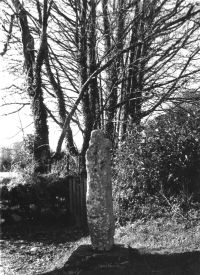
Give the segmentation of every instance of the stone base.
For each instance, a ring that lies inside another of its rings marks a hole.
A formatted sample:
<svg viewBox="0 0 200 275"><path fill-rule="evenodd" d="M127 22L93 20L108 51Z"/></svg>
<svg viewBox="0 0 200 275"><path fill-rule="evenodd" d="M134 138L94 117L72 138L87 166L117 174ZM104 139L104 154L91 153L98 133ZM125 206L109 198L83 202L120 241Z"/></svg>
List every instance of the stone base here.
<svg viewBox="0 0 200 275"><path fill-rule="evenodd" d="M200 252L192 252L168 254L152 254L146 251L138 251L137 249L127 248L116 244L111 251L105 252L107 251L101 252L93 250L91 246L87 245L82 245L73 253L63 268L63 273L58 274L75 275L144 275L167 275L171 274L176 275L200 275Z"/></svg>

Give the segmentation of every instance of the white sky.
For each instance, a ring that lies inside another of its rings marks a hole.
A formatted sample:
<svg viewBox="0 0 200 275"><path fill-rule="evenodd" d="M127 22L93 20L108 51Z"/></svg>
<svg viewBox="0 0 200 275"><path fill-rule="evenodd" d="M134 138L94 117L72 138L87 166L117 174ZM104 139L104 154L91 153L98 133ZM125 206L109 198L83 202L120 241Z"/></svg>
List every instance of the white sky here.
<svg viewBox="0 0 200 275"><path fill-rule="evenodd" d="M5 108L0 107L0 147L12 147L13 143L23 140L23 136L32 133L33 135L33 125L30 125L32 121L30 110L30 107L28 106L18 113L7 115L3 115L10 112L14 109L9 106ZM0 98L1 101L2 96L6 95L5 87L12 85L12 83L16 81L14 76L8 73L5 69L5 61L1 56L0 59ZM49 131L50 147L55 151L58 140L61 131L59 127L54 124L50 123ZM82 138L80 134L76 128L74 139L79 148L82 142ZM4 102L0 102L0 106L1 104ZM22 130L23 127L23 132Z"/></svg>
<svg viewBox="0 0 200 275"><path fill-rule="evenodd" d="M1 107L0 112L0 147L5 146L11 147L11 146L14 142L22 140L23 136L23 132L21 130L21 123L22 123L23 128L24 127L31 122L28 116L24 116L23 113L19 114L18 113L9 115L5 115L3 114L11 112L11 108L8 107L4 108ZM1 98L5 96L6 92L4 88L12 84L14 79L14 77L4 70L4 62L2 57L0 57L0 88ZM3 102L0 103L1 104L3 104ZM31 129L28 130L31 131Z"/></svg>
<svg viewBox="0 0 200 275"><path fill-rule="evenodd" d="M33 133L33 127L34 126L30 125L32 121L30 114L30 107L26 106L20 113L16 113L7 115L4 114L14 111L12 107L7 106L5 107L1 107L0 110L0 147L12 147L13 142L22 141L23 139L23 135L26 135L25 136L30 133ZM0 99L1 98L5 99L6 93L5 87L9 87L12 83L16 81L14 76L8 73L5 69L5 63L4 59L0 56L0 91L1 95ZM53 137L57 137L52 140L51 138L51 147L55 148L57 139L59 134L55 135L55 132L52 136ZM1 101L0 105L4 103L2 102Z"/></svg>
<svg viewBox="0 0 200 275"><path fill-rule="evenodd" d="M26 106L19 114L17 113L10 115L2 115L10 112L14 109L8 106L9 107L0 107L0 143L0 147L12 147L13 143L23 140L23 133L26 137L27 134L33 133L34 129L33 130L33 125L31 125L32 120L30 112L30 107ZM9 86L17 82L16 78L7 71L6 70L6 63L7 65L6 57L0 57L0 106L4 103L6 92L4 88ZM54 124L50 123L49 132L50 146L55 151L58 140L61 131L59 127ZM80 148L82 141L82 137L80 133L73 126L75 137L74 135L74 139L78 147ZM6 41L5 35L0 28L0 53L3 49L3 45L2 41ZM13 98L13 102L16 100ZM24 129L22 132L22 128ZM30 125L29 127L26 126Z"/></svg>
<svg viewBox="0 0 200 275"><path fill-rule="evenodd" d="M33 133L33 127L26 128L31 122L30 109L28 105L24 111L20 112L20 117L18 113L11 115L6 116L2 116L2 108L0 108L0 147L5 146L11 147L14 142L23 140L23 133L21 129L24 128L25 136L29 133ZM4 58L0 57L0 100L2 96L5 92L3 88L12 84L13 80L13 76L9 74L9 73L5 71L5 64ZM57 143L60 131L59 127L50 127L50 145L54 150ZM81 135L79 134L75 137L77 144L81 144ZM3 41L5 37L3 33L0 28L0 37ZM2 51L3 45L0 40L0 52ZM197 2L194 0L189 0L189 2ZM9 106L6 111L10 112L9 111ZM3 111L5 114L5 107ZM3 103L0 101L0 105Z"/></svg>

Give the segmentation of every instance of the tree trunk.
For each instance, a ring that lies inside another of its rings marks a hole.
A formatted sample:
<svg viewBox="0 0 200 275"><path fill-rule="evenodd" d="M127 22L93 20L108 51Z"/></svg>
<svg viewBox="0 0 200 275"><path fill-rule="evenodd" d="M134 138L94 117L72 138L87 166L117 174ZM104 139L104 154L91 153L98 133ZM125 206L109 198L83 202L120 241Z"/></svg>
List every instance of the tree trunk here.
<svg viewBox="0 0 200 275"><path fill-rule="evenodd" d="M112 62L114 63L106 70L106 82L107 90L106 94L107 100L106 112L107 120L105 126L105 131L106 137L110 139L113 143L114 142L115 136L115 126L114 122L115 112L116 112L115 107L117 103L117 82L118 78L117 77L116 62ZM108 61L111 57L112 46L111 35L111 29L109 17L108 6L108 0L103 0L102 2L103 16L103 25L105 41L105 54L107 55L107 59Z"/></svg>
<svg viewBox="0 0 200 275"><path fill-rule="evenodd" d="M96 55L96 0L90 2L90 6L89 25L89 34L88 38L89 52L88 56L89 70L89 75L93 74L97 68ZM90 104L91 106L91 113L93 116L93 129L101 128L100 113L99 91L98 87L97 76L95 76L91 81L89 85Z"/></svg>
<svg viewBox="0 0 200 275"><path fill-rule="evenodd" d="M79 60L80 76L80 80L81 88L87 80L88 76L87 67L88 67L87 62L87 56L88 52L87 41L88 41L87 36L87 1L83 0L81 0L80 22L79 29ZM80 160L84 155L84 158L89 145L90 137L93 126L93 115L91 111L90 100L90 98L88 90L88 86L84 87L84 91L81 103L82 103L82 107L84 124L83 143L80 155ZM81 172L85 172L86 170L85 164L84 161L81 161L81 166L85 166L81 168Z"/></svg>
<svg viewBox="0 0 200 275"><path fill-rule="evenodd" d="M58 109L60 120L60 125L62 128L64 124L66 119L67 112L65 102L64 93L61 86L60 85L55 79L54 75L51 69L51 64L50 66L48 51L48 46L46 49L45 58L45 62L47 74L52 87L56 95L58 104ZM78 154L77 148L75 147L73 137L72 130L69 123L68 127L67 127L65 136L66 140L66 146L68 150L68 153L73 156L77 156Z"/></svg>
<svg viewBox="0 0 200 275"><path fill-rule="evenodd" d="M45 173L49 172L50 168L50 158L49 137L49 133L47 123L47 115L45 106L43 102L42 94L38 92L38 95L34 97L32 104L32 106L34 117L34 125L35 129L34 140L34 152L33 152L35 164L35 172L38 173Z"/></svg>
<svg viewBox="0 0 200 275"><path fill-rule="evenodd" d="M45 54L44 53L46 47L46 43L47 15L47 0L44 0L43 16L42 33L41 38L40 45L36 58L34 52L34 39L31 33L28 23L27 16L27 12L18 0L12 0L14 6L18 15L21 29L21 34L22 38L25 68L27 76L28 92L31 102L31 107L32 111L35 130L34 139L34 150L35 172L39 172L44 173L48 172L49 168L50 151L49 144L49 135L47 123L47 114L46 109L44 103L42 87L41 74L41 69L44 59Z"/></svg>
<svg viewBox="0 0 200 275"><path fill-rule="evenodd" d="M48 18L47 9L47 0L44 0L43 15L42 29L40 45L37 55L35 64L34 75L34 81L33 86L34 94L32 104L32 106L34 117L35 134L34 141L34 152L35 168L35 172L45 173L49 172L50 164L50 154L49 139L49 135L47 123L47 112L44 103L42 87L42 81L41 74L42 66L44 62L45 58L45 52L47 45L47 37L46 33L47 29L47 22Z"/></svg>

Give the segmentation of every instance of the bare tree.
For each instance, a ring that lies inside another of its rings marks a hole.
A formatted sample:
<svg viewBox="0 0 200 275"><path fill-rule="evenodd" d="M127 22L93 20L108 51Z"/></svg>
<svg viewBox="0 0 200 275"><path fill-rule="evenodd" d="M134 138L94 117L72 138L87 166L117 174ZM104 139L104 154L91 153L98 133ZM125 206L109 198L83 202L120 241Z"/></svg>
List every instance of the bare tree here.
<svg viewBox="0 0 200 275"><path fill-rule="evenodd" d="M32 29L29 25L28 18L28 13L23 4L18 0L12 0L12 6L8 6L13 10L14 13L11 17L11 27L13 24L13 17L16 17L17 21L17 25L20 29L24 60L24 68L26 76L27 87L27 91L30 99L35 131L34 140L34 152L35 168L35 172L39 172L43 173L48 171L49 161L50 157L49 140L49 135L47 123L47 114L46 109L44 104L41 72L42 74L42 67L44 60L45 56L45 52L47 41L47 23L52 3L48 5L48 1L44 0L43 5L43 12L41 12L40 5L39 1L37 1L38 9L40 13L39 14L41 17L39 22L36 21L35 23L39 23L40 30L41 32L39 42L39 46L36 52L35 43ZM7 46L12 33L12 29L10 26L9 34L9 38L6 43ZM6 53L7 48L4 47L3 55Z"/></svg>
<svg viewBox="0 0 200 275"><path fill-rule="evenodd" d="M190 3L186 0L158 0L148 1L97 0L93 1L55 0L46 13L49 18L49 27L44 36L40 35L41 42L45 41L39 51L26 51L26 66L34 62L36 70L27 70L29 87L43 87L38 92L38 96L45 92L52 101L57 102L57 108L52 108L51 104L45 106L45 112L60 126L62 130L58 143L55 156L58 156L61 151L63 141L66 140L68 153L78 158L81 172L85 170L85 154L89 143L91 131L97 128L102 128L107 136L113 141L113 145L117 146L119 140L125 137L129 125L140 124L142 119L152 114L153 112L179 98L182 92L191 90L191 84L198 78L199 70L197 63L199 59L199 27L198 20L200 11L196 3ZM26 18L34 22L29 29L30 34L39 34L44 27L45 14L40 11L45 9L45 0L42 6L39 0L35 2L37 9L38 19L34 18L30 13L26 12ZM7 38L3 52L7 51L8 46L13 37L12 30L16 21L10 17L10 21ZM80 131L83 139L82 146L78 150L74 140L74 124ZM196 84L195 89L197 94L200 88ZM43 62L45 62L45 69L41 70ZM30 68L35 68L31 64Z"/></svg>
<svg viewBox="0 0 200 275"><path fill-rule="evenodd" d="M105 133L117 144L119 135L125 135L128 125L140 123L141 119L150 114L166 102L171 101L171 97L177 93L182 85L192 73L196 75L200 70L192 68L192 61L198 57L199 50L198 45L198 26L193 20L199 13L198 9L182 0L175 3L167 1L130 1L126 2L102 0L97 2L86 1L66 2L67 9L71 10L70 17L63 14L56 5L56 11L60 16L57 22L65 31L63 35L65 44L54 40L60 47L61 51L66 50L68 56L57 57L61 70L68 79L68 83L77 95L76 100L72 101L66 116L61 136L58 143L57 154L61 149L61 145L71 121L78 110L82 122L83 144L81 151L75 151L83 161L84 168L84 156L88 146L91 130L100 126L105 129ZM68 68L64 67L65 60L70 60L73 65ZM107 114L105 121L100 121L101 113ZM188 48L188 55L184 56L181 51ZM190 53L191 45L195 45L194 49ZM73 77L70 73L70 68L74 72ZM61 84L63 76L59 75ZM176 76L173 75L176 69Z"/></svg>

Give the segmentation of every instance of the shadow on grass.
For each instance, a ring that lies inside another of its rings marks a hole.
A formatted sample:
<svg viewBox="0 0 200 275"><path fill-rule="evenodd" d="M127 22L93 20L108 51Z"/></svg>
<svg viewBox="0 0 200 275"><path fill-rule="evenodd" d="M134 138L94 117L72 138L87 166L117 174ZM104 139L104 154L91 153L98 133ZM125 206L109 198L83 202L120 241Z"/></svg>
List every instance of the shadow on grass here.
<svg viewBox="0 0 200 275"><path fill-rule="evenodd" d="M152 254L150 252L143 252L136 249L128 248L119 245L115 245L111 251L107 252L99 252L92 250L91 246L87 245L80 245L76 251L74 251L62 269L56 270L41 274L40 275L89 275L153 275L200 275L200 252L196 251L192 252L165 254Z"/></svg>
<svg viewBox="0 0 200 275"><path fill-rule="evenodd" d="M78 240L82 237L87 235L87 229L80 228L69 226L64 223L34 223L26 222L28 223L23 223L10 226L2 226L1 228L0 237L2 240L6 240L15 242L19 240L22 240L26 242L41 242L48 245L55 244L61 244L65 242L74 242Z"/></svg>

